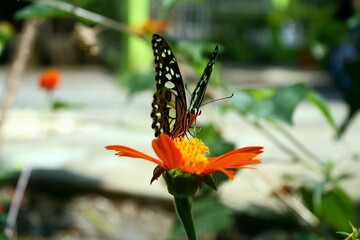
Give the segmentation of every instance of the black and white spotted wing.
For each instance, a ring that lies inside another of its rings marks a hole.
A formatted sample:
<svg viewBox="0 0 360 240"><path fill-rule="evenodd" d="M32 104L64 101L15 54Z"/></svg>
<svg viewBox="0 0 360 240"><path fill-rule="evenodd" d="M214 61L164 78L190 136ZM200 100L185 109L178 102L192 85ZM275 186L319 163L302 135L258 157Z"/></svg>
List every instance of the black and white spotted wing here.
<svg viewBox="0 0 360 240"><path fill-rule="evenodd" d="M204 71L196 87L191 96L191 100L189 108L190 113L198 113L201 105L204 98L209 79L213 70L214 66L218 53L218 46L216 46Z"/></svg>

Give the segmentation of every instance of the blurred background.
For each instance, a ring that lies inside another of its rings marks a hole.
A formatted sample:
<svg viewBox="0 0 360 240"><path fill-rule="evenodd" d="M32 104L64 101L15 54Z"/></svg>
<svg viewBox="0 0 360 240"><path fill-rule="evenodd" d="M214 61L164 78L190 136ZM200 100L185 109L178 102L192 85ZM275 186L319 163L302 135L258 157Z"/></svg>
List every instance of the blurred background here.
<svg viewBox="0 0 360 240"><path fill-rule="evenodd" d="M154 155L151 144L154 135L150 114L155 85L154 57L151 46L152 33L161 34L169 43L177 59L188 94L188 100L206 65L215 46L219 46L219 54L196 125L196 135L208 145L212 156L217 156L235 148L253 145L265 146L261 164L254 170L240 170L233 181L227 181L221 173L217 177L219 189L215 192L204 186L195 197L193 211L199 239L206 240L261 239L345 239L350 232L356 235L359 222L360 120L357 115L360 104L359 40L360 36L360 0L159 0L107 1L85 0L65 1L59 0L17 1L5 0L0 3L0 227L0 239L114 239L129 240L186 239L183 230L177 219L171 199L162 178L149 185L155 165L136 159L119 158L104 149L105 145L121 144Z"/></svg>

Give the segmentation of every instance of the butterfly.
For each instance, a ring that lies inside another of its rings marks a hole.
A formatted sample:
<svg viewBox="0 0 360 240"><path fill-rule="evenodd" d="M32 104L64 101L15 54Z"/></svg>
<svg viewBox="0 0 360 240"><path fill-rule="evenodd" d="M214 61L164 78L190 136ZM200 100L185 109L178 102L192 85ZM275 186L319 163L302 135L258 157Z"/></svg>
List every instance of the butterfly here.
<svg viewBox="0 0 360 240"><path fill-rule="evenodd" d="M177 61L169 45L164 38L157 34L154 34L152 38L152 45L155 62L155 69L156 73L155 77L156 83L156 91L153 96L151 117L153 121L152 127L155 131L155 138L161 133L165 133L174 138L185 135L196 119L201 113L200 109L205 93L218 53L218 46L216 46L204 71L196 87L191 95L189 109L187 105L185 89Z"/></svg>

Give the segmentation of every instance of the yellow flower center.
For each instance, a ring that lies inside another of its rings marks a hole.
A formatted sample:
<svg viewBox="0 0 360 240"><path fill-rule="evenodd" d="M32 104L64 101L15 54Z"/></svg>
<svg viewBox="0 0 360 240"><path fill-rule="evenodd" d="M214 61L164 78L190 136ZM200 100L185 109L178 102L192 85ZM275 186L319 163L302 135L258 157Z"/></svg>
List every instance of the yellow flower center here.
<svg viewBox="0 0 360 240"><path fill-rule="evenodd" d="M209 148L200 140L196 138L193 138L189 140L183 137L179 137L174 139L174 143L177 148L178 148L182 156L182 165L185 169L179 169L182 170L195 174L201 174L202 172L208 164L208 160L205 154L209 154Z"/></svg>

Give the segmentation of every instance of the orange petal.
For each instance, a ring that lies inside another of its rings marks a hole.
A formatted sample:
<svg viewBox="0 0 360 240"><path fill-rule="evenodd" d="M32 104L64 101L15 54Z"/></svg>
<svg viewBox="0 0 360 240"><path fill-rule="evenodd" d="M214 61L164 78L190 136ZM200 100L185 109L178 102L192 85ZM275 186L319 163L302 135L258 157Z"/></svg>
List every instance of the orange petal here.
<svg viewBox="0 0 360 240"><path fill-rule="evenodd" d="M152 145L152 146L154 150L157 155L163 162L166 167L163 168L167 169L172 169L177 167L181 161L182 157L180 151L178 150L173 142L167 134L160 134L158 138L153 140Z"/></svg>
<svg viewBox="0 0 360 240"><path fill-rule="evenodd" d="M241 154L235 154L228 156L220 158L210 160L212 165L213 164L221 167L232 168L237 168L237 166L240 166L250 164L254 164L261 163L259 162L261 161L253 159L257 156L257 154L247 153L243 153Z"/></svg>
<svg viewBox="0 0 360 240"><path fill-rule="evenodd" d="M220 168L222 169L218 169L217 171L221 171L222 172L231 180L233 180L235 172L232 170L228 170L224 168Z"/></svg>
<svg viewBox="0 0 360 240"><path fill-rule="evenodd" d="M246 168L246 165L253 164L257 164L261 161L254 159L258 154L262 152L263 147L247 147L245 148L236 149L218 157L210 158L209 159L209 164L204 172L205 173L209 173L217 171L221 171L221 169L242 168ZM223 172L226 174L224 171Z"/></svg>
<svg viewBox="0 0 360 240"><path fill-rule="evenodd" d="M224 157L229 155L233 155L235 153L245 153L243 152L252 153L258 154L262 153L263 147L257 146L249 146L251 147L247 147L235 149L227 153L220 156L219 157L219 158Z"/></svg>
<svg viewBox="0 0 360 240"><path fill-rule="evenodd" d="M116 151L116 155L120 156L124 156L134 158L138 158L142 159L147 160L156 164L164 168L164 163L161 161L143 153L134 149L125 146L119 145L110 145L105 147L108 150L114 150Z"/></svg>

